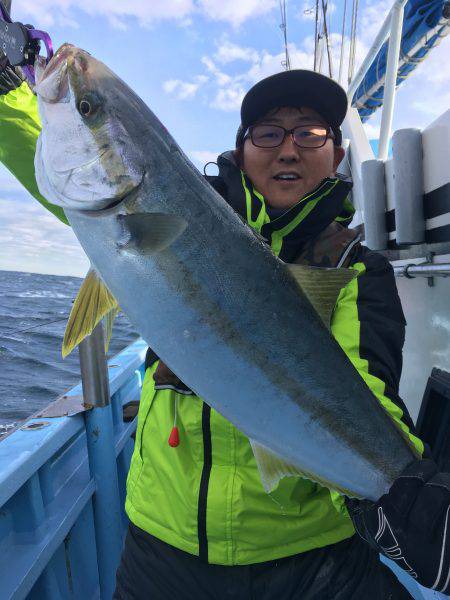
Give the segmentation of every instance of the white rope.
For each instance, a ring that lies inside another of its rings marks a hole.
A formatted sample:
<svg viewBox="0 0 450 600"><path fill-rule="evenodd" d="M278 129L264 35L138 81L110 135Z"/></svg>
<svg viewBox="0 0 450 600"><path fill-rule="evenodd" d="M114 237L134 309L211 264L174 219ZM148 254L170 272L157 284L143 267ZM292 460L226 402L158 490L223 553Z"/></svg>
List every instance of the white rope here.
<svg viewBox="0 0 450 600"><path fill-rule="evenodd" d="M340 53L339 72L338 81L341 85L342 79L342 74L344 58L345 35L346 19L347 4L347 0L344 0L343 20L342 24L341 43Z"/></svg>

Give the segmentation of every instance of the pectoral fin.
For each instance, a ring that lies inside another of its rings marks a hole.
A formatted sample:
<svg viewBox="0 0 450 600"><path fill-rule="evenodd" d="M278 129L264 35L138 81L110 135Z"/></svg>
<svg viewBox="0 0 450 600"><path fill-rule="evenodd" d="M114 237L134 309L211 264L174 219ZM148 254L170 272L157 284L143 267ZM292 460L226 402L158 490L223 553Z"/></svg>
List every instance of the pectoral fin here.
<svg viewBox="0 0 450 600"><path fill-rule="evenodd" d="M117 302L114 297L93 269L91 267L79 291L72 308L66 328L62 348L62 356L65 357L87 336L91 334L93 330L103 317L106 317L107 340L109 343L112 327L112 322L119 308Z"/></svg>
<svg viewBox="0 0 450 600"><path fill-rule="evenodd" d="M287 267L328 329L330 328L331 317L339 295L342 288L343 288L359 274L355 269L339 268L326 268L312 267L294 264L288 264Z"/></svg>
<svg viewBox="0 0 450 600"><path fill-rule="evenodd" d="M258 468L263 486L267 493L272 492L281 479L285 477L299 477L304 478L319 484L349 497L357 497L355 494L348 490L335 485L309 472L300 469L285 461L265 447L250 439L252 449Z"/></svg>
<svg viewBox="0 0 450 600"><path fill-rule="evenodd" d="M118 245L121 250L131 253L138 254L151 254L163 250L171 245L185 230L187 226L187 222L183 218L173 214L153 213L146 213L140 214L137 213L128 215L119 215L117 217L123 228L123 238Z"/></svg>

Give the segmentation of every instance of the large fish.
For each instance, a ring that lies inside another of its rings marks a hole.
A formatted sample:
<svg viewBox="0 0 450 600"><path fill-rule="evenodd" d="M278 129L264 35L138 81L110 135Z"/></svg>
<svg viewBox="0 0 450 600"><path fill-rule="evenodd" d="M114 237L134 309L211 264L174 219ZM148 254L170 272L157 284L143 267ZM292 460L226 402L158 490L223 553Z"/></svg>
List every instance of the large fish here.
<svg viewBox="0 0 450 600"><path fill-rule="evenodd" d="M351 496L378 499L416 455L408 440L381 406L330 333L327 325L339 291L355 275L351 270L293 267L290 271L252 231L198 173L157 118L133 91L103 64L80 49L65 44L38 77L37 94L43 127L36 153L36 175L40 191L50 201L63 207L71 226L109 293L91 272L71 322L75 328L81 314L92 312L88 305L102 304L90 327L109 309L115 310L114 298L149 345L188 386L254 441L253 447L266 489L273 487L282 475L299 474Z"/></svg>

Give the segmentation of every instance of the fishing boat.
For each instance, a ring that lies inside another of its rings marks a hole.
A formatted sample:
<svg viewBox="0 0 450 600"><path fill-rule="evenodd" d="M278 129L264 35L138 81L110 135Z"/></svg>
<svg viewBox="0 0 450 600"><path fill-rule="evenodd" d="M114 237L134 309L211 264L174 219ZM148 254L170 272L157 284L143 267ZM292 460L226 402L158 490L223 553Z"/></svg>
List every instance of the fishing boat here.
<svg viewBox="0 0 450 600"><path fill-rule="evenodd" d="M359 71L352 78L347 92L352 107L342 129L348 145L347 160L342 166L354 179L353 202L356 209L355 224L368 246L385 254L393 265L408 325L400 390L423 440L429 444L441 470L450 470L450 281L450 177L450 109L422 131L413 128L391 132L396 88L449 30L450 5L442 0L396 0ZM143 379L146 344L138 339L108 362L105 358L102 327L98 326L79 348L81 383L4 435L0 442L0 599L111 599L127 522L124 507L126 477L134 444L137 408ZM437 591L424 589L392 561L385 560L416 600L445 598ZM363 123L379 106L383 110L377 156L364 131ZM316 65L324 35L316 29Z"/></svg>

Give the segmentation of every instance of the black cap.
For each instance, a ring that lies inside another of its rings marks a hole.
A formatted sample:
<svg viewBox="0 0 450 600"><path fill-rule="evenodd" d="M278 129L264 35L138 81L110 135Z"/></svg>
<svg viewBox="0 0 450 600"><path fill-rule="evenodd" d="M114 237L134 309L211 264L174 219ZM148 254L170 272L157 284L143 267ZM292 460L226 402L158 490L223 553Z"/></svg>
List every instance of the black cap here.
<svg viewBox="0 0 450 600"><path fill-rule="evenodd" d="M241 104L241 124L237 135L236 146L241 145L246 130L271 110L278 107L289 106L299 107L303 106L313 109L322 117L331 128L335 136L335 145L341 145L342 139L340 127L346 115L348 102L346 93L342 87L332 79L314 71L298 69L294 70L284 71L268 77L255 84L246 94Z"/></svg>

